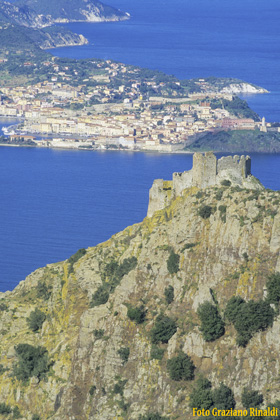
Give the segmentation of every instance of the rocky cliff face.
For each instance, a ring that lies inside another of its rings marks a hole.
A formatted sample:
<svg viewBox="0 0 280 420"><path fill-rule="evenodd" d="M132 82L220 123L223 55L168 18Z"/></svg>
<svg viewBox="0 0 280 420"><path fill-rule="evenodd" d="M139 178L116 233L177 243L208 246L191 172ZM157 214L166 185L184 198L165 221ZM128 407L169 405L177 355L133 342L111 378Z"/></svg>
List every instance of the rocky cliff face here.
<svg viewBox="0 0 280 420"><path fill-rule="evenodd" d="M229 84L229 86L223 88L221 92L223 93L234 94L241 94L239 93L246 94L257 94L268 93L268 90L265 89L251 84L246 83L242 82L244 83L235 83Z"/></svg>
<svg viewBox="0 0 280 420"><path fill-rule="evenodd" d="M138 419L140 414L157 412L171 419L185 420L190 415L189 395L200 374L210 380L215 387L222 381L234 391L237 406L241 408L241 389L246 386L263 393L265 403L279 399L279 343L280 317L275 315L273 326L256 333L245 348L236 345L236 333L232 325L226 322L224 335L214 341L206 342L200 329L201 324L197 312L199 305L206 301L216 305L222 317L228 300L237 295L248 301L261 299L265 296L267 277L280 270L280 193L268 190L254 191L235 186L214 186L203 189L196 187L187 188L181 195L173 199L169 205L141 223L127 228L104 243L79 253L69 260L38 269L13 291L1 295L0 307L1 351L0 402L19 409L24 419L31 420L35 413L42 419L63 420L79 420ZM19 343L45 347L52 362L44 380L36 371L24 382L15 372L20 360L17 350ZM188 355L196 366L194 379L174 381L168 374L167 360L178 355L181 351ZM152 346L153 330L159 313L175 321L177 330L168 341ZM37 307L47 317L37 332L32 331L28 318ZM127 315L129 308L141 308L145 311L144 322L137 323ZM174 288L174 299L168 304L164 292L169 285ZM161 360L150 353L152 349L163 356ZM206 206L211 209L206 217L202 210ZM171 265L172 255L177 256Z"/></svg>

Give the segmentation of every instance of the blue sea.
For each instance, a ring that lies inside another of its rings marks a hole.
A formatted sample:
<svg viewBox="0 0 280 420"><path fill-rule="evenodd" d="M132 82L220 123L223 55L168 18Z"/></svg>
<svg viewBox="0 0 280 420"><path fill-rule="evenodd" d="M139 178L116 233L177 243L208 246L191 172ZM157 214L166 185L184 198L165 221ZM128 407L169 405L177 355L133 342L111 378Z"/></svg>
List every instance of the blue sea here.
<svg viewBox="0 0 280 420"><path fill-rule="evenodd" d="M131 224L139 222L145 217L148 204L148 191L155 178L171 179L173 171L189 170L192 165L192 156L184 154L164 155L149 153L116 152L62 151L27 148L0 147L1 204L0 209L0 291L11 290L32 271L49 263L66 259L80 248L91 246L108 239L111 235ZM279 28L280 6L279 0L237 0L233 2L222 0L132 0L109 0L110 4L130 13L132 17L129 21L114 23L86 24L77 23L66 25L73 31L84 34L90 41L90 45L51 50L52 54L77 58L94 57L114 60L160 70L184 78L214 76L236 77L262 86L271 91L269 95L257 95L247 98L253 109L271 121L280 121L280 93L278 77L280 65L280 33ZM259 154L252 156L252 171L268 188L280 190L280 155ZM9 125L11 121L1 120L0 126Z"/></svg>

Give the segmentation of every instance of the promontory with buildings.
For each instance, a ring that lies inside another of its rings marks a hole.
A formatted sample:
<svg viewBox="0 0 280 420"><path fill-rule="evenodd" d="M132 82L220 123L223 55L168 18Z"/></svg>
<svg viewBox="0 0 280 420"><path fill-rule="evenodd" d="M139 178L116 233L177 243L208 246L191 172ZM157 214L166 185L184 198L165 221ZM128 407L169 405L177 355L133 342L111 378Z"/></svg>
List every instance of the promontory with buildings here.
<svg viewBox="0 0 280 420"><path fill-rule="evenodd" d="M227 130L257 130L263 132L279 130L259 118L245 103L236 96L236 90L262 93L266 91L247 83L224 79L221 87L218 80L197 79L186 82L156 73L146 77L142 69L110 61L91 61L91 74L76 84L80 69L54 58L42 63L49 75L48 79L33 84L1 87L0 115L20 119L20 123L7 130L5 134L9 135L9 140L3 143L18 144L33 144L42 147L96 149L149 150L172 152L184 149L208 133L215 133ZM31 60L23 64L24 68L37 67Z"/></svg>

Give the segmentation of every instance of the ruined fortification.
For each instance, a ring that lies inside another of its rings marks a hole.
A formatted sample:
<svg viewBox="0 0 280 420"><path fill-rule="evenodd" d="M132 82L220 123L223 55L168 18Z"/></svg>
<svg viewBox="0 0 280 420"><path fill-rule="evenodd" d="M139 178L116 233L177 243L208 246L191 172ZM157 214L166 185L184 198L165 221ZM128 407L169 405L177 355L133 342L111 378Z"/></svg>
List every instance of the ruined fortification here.
<svg viewBox="0 0 280 420"><path fill-rule="evenodd" d="M149 203L147 216L151 217L155 211L163 209L170 204L171 200L181 195L186 188L195 187L201 189L213 186L217 186L221 185L222 181L228 180L233 185L238 185L241 187L251 189L264 189L262 185L255 177L251 175L251 158L248 156L229 156L223 157L217 160L216 156L211 152L206 152L205 154L197 153L193 154L193 169L180 173L173 173L173 177L172 181L165 181L162 179L155 180L149 194Z"/></svg>

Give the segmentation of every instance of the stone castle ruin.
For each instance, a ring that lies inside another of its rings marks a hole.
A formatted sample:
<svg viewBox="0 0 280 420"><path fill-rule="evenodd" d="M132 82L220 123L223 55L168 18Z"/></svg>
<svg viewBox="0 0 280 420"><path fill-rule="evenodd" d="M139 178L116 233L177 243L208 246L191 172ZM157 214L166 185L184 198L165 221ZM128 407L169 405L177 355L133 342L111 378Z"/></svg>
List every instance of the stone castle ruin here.
<svg viewBox="0 0 280 420"><path fill-rule="evenodd" d="M251 189L264 189L262 185L255 177L251 175L251 158L248 156L229 156L223 157L217 160L216 156L211 152L206 152L205 154L197 153L193 154L193 169L180 173L173 173L173 177L172 181L165 181L162 179L155 180L149 194L149 203L147 216L151 217L155 211L163 209L170 204L171 200L183 194L184 190L191 187L196 187L201 189L213 186L221 186L222 181L230 181L231 185Z"/></svg>

